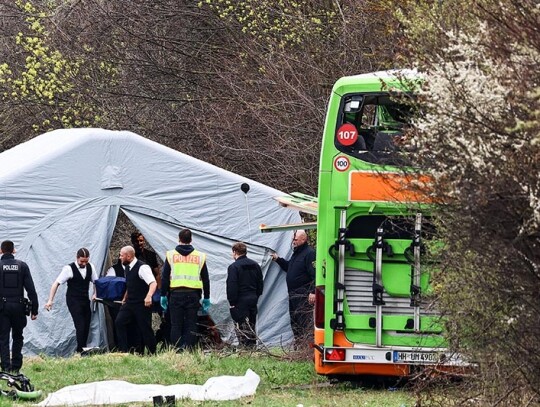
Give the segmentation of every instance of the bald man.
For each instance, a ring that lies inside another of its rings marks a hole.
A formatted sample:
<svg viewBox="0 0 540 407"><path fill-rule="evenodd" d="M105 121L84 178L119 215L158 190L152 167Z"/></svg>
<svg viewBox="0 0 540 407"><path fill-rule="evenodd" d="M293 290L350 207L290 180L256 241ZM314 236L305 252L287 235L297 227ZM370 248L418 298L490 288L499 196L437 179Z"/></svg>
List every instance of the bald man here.
<svg viewBox="0 0 540 407"><path fill-rule="evenodd" d="M125 246L120 251L120 259L125 269L126 283L126 292L122 301L122 305L116 318L115 324L118 341L118 347L121 352L129 352L127 328L133 320L141 334L144 345L150 354L155 354L156 350L156 341L151 324L151 316L152 296L156 290L157 284L154 276L150 267L135 257L135 249L131 246Z"/></svg>
<svg viewBox="0 0 540 407"><path fill-rule="evenodd" d="M291 257L288 261L280 257L275 252L272 256L273 260L287 273L286 280L289 297L289 310L291 325L295 340L296 345L311 337L313 332L312 319L312 304L315 296L314 293L315 269L314 267L315 253L314 249L308 245L308 237L305 231L299 230L294 233L292 244L293 252Z"/></svg>

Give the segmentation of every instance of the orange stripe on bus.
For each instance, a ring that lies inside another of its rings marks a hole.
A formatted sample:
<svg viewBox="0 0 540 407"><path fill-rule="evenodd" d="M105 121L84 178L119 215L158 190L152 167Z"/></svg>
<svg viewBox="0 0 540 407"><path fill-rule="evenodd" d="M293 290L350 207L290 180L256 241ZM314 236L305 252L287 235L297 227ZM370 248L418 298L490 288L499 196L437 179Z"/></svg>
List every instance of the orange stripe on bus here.
<svg viewBox="0 0 540 407"><path fill-rule="evenodd" d="M427 191L430 180L429 176L421 175L410 175L394 173L350 171L350 201L403 202L428 202L433 201L427 196Z"/></svg>

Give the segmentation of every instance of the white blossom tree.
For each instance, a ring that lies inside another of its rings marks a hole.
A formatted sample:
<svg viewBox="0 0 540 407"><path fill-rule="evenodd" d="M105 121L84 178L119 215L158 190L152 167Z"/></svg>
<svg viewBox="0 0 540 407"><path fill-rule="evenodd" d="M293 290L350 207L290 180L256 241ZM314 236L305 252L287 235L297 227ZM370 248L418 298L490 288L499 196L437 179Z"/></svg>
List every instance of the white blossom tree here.
<svg viewBox="0 0 540 407"><path fill-rule="evenodd" d="M448 335L453 347L478 363L479 373L474 390L460 395L462 402L473 394L481 404L532 405L540 402L540 353L537 349L540 326L540 144L539 119L540 76L537 68L540 58L539 8L536 1L506 0L491 2L477 0L404 2L398 8L410 51L410 58L427 75L420 101L424 111L409 142L417 166L433 175L434 183L433 193L441 203L438 215L439 235L444 242L444 249L438 253L440 269L437 278L439 299L448 321Z"/></svg>

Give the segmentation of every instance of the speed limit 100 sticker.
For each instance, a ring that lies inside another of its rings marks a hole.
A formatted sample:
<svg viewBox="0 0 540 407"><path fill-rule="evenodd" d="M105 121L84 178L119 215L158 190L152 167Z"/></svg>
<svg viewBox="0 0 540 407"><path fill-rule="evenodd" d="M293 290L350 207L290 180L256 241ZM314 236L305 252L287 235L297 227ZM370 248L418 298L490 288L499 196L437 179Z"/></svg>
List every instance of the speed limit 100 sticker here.
<svg viewBox="0 0 540 407"><path fill-rule="evenodd" d="M339 156L335 158L334 162L334 166L338 171L342 172L348 170L350 166L350 162L348 158L345 156Z"/></svg>

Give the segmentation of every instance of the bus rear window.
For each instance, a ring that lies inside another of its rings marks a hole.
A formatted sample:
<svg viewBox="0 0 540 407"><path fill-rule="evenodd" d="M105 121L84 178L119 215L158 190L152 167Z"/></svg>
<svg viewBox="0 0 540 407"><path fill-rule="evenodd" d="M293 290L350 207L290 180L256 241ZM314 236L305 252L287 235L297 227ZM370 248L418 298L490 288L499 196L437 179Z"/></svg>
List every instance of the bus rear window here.
<svg viewBox="0 0 540 407"><path fill-rule="evenodd" d="M403 131L408 125L412 114L412 104L400 103L396 98L384 93L378 94L360 94L346 95L342 100L339 117L337 119L337 127L335 139L335 147L342 152L368 162L393 164L391 162L384 162L389 160L394 161L399 157L399 147L402 143Z"/></svg>

